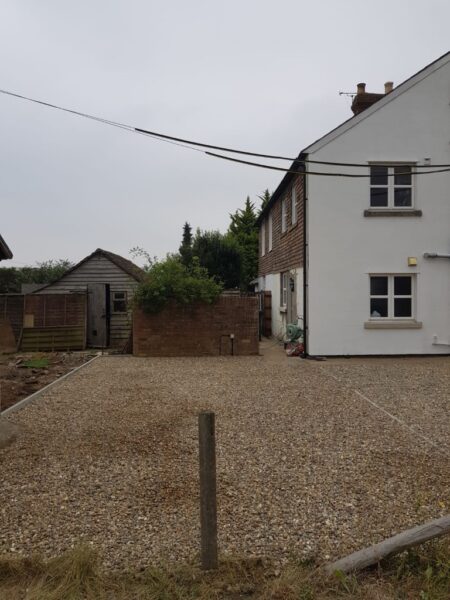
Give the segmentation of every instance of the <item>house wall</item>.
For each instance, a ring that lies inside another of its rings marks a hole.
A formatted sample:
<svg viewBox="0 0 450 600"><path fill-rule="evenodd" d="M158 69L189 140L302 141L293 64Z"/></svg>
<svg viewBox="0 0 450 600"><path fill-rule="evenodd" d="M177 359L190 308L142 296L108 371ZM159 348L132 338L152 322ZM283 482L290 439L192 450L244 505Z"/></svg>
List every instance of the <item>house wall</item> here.
<svg viewBox="0 0 450 600"><path fill-rule="evenodd" d="M133 311L133 354L140 356L210 356L231 354L231 345L230 334L234 334L233 354L238 355L249 355L258 354L259 343L258 330L258 300L256 296L243 296L223 295L212 306L201 303L191 306L170 305L157 314L148 314L137 308Z"/></svg>
<svg viewBox="0 0 450 600"><path fill-rule="evenodd" d="M304 184L302 176L295 176L292 181L288 183L273 205L270 212L266 215L260 227L265 229L265 253L262 257L262 241L263 237L260 233L258 280L260 288L272 292L272 334L277 337L282 337L286 331L287 319L286 311L280 307L280 273L289 271L295 279L295 289L297 304L297 315L302 318L297 321L302 325L303 309L303 204ZM286 198L287 220L287 227L285 232L281 231L282 198ZM292 185L296 190L296 205L297 219L296 223L292 225L292 207L291 203ZM272 249L269 251L269 213L272 214Z"/></svg>
<svg viewBox="0 0 450 600"><path fill-rule="evenodd" d="M287 312L281 305L281 280L280 273L265 275L259 278L259 288L271 291L272 295L272 312L271 316L272 320L272 335L278 338L282 338L286 331L286 327L288 323ZM289 273L295 278L295 289L297 309L297 320L296 324L303 328L303 268L296 268L289 269Z"/></svg>
<svg viewBox="0 0 450 600"><path fill-rule="evenodd" d="M363 217L364 212L369 206L369 179L349 179L307 176L308 198L309 298L308 302L309 350L310 354L342 355L369 354L427 354L450 353L450 346L433 345L433 336L450 344L450 261L446 259L425 259L424 252L450 252L450 173L419 175L415 179L415 208L422 210L424 215L415 217ZM342 162L391 161L408 161L421 163L428 156L434 164L450 164L450 63L441 68L371 114L333 141L311 153L311 159ZM416 320L422 323L421 329L366 329L364 324L369 318L369 273L415 274L417 283ZM408 257L417 257L418 267L408 267ZM346 169L347 172L368 173L368 169ZM335 167L336 171L344 171L343 167Z"/></svg>
<svg viewBox="0 0 450 600"><path fill-rule="evenodd" d="M48 294L74 292L86 292L88 283L104 283L110 285L110 293L127 291L127 297L130 303L137 285L137 281L105 257L101 256L94 256L53 284L44 288L41 292L35 292L39 294ZM131 304L127 313L111 313L110 324L110 345L114 347L121 347L129 337L131 330ZM111 300L111 311L112 309L112 298Z"/></svg>

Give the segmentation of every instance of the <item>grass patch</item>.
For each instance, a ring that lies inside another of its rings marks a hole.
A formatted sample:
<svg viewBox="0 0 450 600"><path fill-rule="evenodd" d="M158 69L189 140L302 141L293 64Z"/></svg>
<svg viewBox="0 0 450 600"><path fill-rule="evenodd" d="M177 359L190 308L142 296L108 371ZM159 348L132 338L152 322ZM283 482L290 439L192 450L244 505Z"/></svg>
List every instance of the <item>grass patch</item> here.
<svg viewBox="0 0 450 600"><path fill-rule="evenodd" d="M45 368L49 366L49 359L47 358L34 358L24 362L23 365L28 368Z"/></svg>
<svg viewBox="0 0 450 600"><path fill-rule="evenodd" d="M293 560L280 571L272 561L264 559L226 559L221 561L219 569L213 572L202 572L195 563L176 566L150 567L140 572L116 573L101 571L96 552L90 546L81 546L59 557L46 561L38 557L24 558L4 557L0 559L0 598L35 600L235 600L246 598L265 600L328 600L336 598L346 600L448 600L450 596L450 540L443 540L428 543L417 549L405 553L357 576L337 574L327 578L318 565Z"/></svg>

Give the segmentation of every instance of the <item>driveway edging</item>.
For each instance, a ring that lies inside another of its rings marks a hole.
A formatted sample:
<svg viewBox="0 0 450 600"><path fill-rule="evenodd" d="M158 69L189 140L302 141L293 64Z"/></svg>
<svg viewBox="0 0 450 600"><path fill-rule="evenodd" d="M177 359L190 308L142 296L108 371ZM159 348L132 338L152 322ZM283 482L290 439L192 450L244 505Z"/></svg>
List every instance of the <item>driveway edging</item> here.
<svg viewBox="0 0 450 600"><path fill-rule="evenodd" d="M67 378L80 370L90 364L97 359L102 356L100 353L93 357L93 358L73 369L47 385L41 389L26 397L21 400L15 404L9 407L0 413L0 418L22 409L23 408L49 389L58 384Z"/></svg>

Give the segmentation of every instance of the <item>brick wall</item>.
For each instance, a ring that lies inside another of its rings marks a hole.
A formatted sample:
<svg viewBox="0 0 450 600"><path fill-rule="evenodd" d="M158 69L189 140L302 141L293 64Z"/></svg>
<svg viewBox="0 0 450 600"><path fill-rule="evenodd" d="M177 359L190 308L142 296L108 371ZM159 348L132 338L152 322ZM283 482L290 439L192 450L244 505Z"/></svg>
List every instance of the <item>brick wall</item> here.
<svg viewBox="0 0 450 600"><path fill-rule="evenodd" d="M234 334L233 353L237 355L251 355L258 354L259 345L258 336L258 300L256 296L222 295L214 305L200 304L185 307L175 304L170 305L157 314L148 314L137 308L133 312L133 354L137 356L202 356L231 355L232 349L230 334Z"/></svg>
<svg viewBox="0 0 450 600"><path fill-rule="evenodd" d="M268 219L269 213L265 216L262 225L265 229L265 255L261 256L262 247L261 246L262 240L260 235L258 274L263 275L285 271L291 268L303 266L303 210L304 180L303 176L294 176L293 180L289 183L277 199L271 209L273 237L272 249L269 253L269 234ZM283 197L286 199L287 219L287 227L285 232L281 232L281 206ZM292 225L291 195L293 185L296 190L296 202L297 222Z"/></svg>

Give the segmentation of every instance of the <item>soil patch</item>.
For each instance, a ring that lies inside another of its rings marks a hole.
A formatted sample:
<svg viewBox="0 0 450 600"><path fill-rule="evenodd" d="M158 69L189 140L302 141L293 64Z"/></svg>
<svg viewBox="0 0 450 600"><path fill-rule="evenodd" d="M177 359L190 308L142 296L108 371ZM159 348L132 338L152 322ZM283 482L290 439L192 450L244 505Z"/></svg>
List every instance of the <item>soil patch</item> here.
<svg viewBox="0 0 450 600"><path fill-rule="evenodd" d="M28 396L34 393L73 369L89 360L95 355L91 352L54 352L52 353L24 353L0 355L0 411L3 411Z"/></svg>

